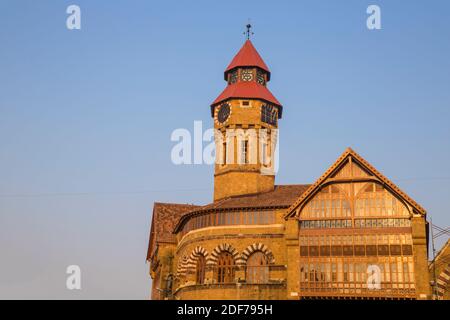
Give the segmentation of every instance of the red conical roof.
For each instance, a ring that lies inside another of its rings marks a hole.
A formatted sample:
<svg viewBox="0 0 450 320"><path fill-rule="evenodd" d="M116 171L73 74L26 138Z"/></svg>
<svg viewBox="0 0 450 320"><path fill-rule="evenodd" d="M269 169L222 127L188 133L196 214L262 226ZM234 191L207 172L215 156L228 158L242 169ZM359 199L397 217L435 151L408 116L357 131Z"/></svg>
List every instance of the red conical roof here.
<svg viewBox="0 0 450 320"><path fill-rule="evenodd" d="M255 48L250 40L247 40L228 66L225 71L225 73L237 67L246 67L244 66L258 67L264 70L269 73L271 72Z"/></svg>

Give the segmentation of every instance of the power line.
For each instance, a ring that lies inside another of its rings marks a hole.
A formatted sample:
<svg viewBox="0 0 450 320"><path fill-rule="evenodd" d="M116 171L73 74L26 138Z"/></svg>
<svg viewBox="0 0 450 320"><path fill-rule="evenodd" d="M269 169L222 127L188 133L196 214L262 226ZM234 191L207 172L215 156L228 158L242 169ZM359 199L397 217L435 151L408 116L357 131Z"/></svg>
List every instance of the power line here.
<svg viewBox="0 0 450 320"><path fill-rule="evenodd" d="M55 193L24 193L4 194L0 194L0 198L29 198L52 197L89 196L99 196L122 195L134 195L155 193L162 192L160 193L169 192L177 192L200 191L205 191L210 189L208 188L188 188L184 189L160 189L148 190L136 191L100 192L77 192Z"/></svg>
<svg viewBox="0 0 450 320"><path fill-rule="evenodd" d="M405 178L395 179L395 181L418 181L435 180L450 180L450 177L416 177L412 178Z"/></svg>
<svg viewBox="0 0 450 320"><path fill-rule="evenodd" d="M433 229L436 229L438 232L432 237L437 238L441 236L444 235L450 236L450 227L442 228L436 225L431 223Z"/></svg>
<svg viewBox="0 0 450 320"><path fill-rule="evenodd" d="M207 191L211 189L205 188L186 188L184 189L157 189L153 190L131 191L118 191L106 192L102 191L86 192L67 192L59 193L55 192L43 193L15 193L7 194L9 193L0 194L0 198L12 198L51 197L79 196L99 196L106 195L104 196L113 195L133 195L153 193L164 192L177 192L200 191ZM395 181L414 181L437 180L450 180L450 177L415 177L411 178L405 178L395 179Z"/></svg>

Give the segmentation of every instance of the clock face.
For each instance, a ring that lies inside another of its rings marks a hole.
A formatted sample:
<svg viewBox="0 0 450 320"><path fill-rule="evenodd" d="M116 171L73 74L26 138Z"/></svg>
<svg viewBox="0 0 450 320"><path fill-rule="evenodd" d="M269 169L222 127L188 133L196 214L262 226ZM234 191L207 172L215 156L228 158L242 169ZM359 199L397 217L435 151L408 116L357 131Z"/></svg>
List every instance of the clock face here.
<svg viewBox="0 0 450 320"><path fill-rule="evenodd" d="M230 79L229 77L230 84L233 84L237 82L238 78L237 70L234 71L230 73Z"/></svg>
<svg viewBox="0 0 450 320"><path fill-rule="evenodd" d="M246 82L254 80L253 79L253 70L251 69L243 69L241 72L241 77L242 81L246 81Z"/></svg>
<svg viewBox="0 0 450 320"><path fill-rule="evenodd" d="M223 103L219 108L218 114L217 115L217 119L219 123L224 123L228 118L230 114L230 105L227 103Z"/></svg>
<svg viewBox="0 0 450 320"><path fill-rule="evenodd" d="M265 85L265 81L264 74L262 71L258 70L257 71L257 82L262 85Z"/></svg>
<svg viewBox="0 0 450 320"><path fill-rule="evenodd" d="M278 116L276 107L266 104L267 105L263 105L261 109L261 121L275 126L277 123Z"/></svg>

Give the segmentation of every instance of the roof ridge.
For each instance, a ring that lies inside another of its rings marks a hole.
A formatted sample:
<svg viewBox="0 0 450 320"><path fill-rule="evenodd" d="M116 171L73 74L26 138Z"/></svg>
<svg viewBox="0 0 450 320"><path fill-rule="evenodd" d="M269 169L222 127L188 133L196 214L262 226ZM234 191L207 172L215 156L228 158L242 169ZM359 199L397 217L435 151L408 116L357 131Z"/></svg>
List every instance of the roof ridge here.
<svg viewBox="0 0 450 320"><path fill-rule="evenodd" d="M200 205L185 203L178 203L162 202L156 201L155 200L154 205L170 205L187 206L202 206Z"/></svg>
<svg viewBox="0 0 450 320"><path fill-rule="evenodd" d="M302 184L279 184L275 185L275 187L284 186L308 186L312 184L310 183L306 183Z"/></svg>
<svg viewBox="0 0 450 320"><path fill-rule="evenodd" d="M430 261L429 265L431 266L432 265L438 260L442 257L441 256L447 248L448 247L450 246L450 239L447 239L447 240L441 248L437 253L434 258L434 259Z"/></svg>

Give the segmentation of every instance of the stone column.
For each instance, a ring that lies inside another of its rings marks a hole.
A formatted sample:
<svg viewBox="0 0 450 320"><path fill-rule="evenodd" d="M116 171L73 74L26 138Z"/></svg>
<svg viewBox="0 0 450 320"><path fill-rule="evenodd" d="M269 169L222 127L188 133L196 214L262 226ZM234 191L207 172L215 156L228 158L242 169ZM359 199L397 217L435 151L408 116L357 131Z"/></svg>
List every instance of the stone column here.
<svg viewBox="0 0 450 320"><path fill-rule="evenodd" d="M418 215L412 218L412 237L413 243L414 265L415 279L417 299L425 300L426 299L431 299L431 290L428 267L428 256L427 251L426 221L425 217Z"/></svg>
<svg viewBox="0 0 450 320"><path fill-rule="evenodd" d="M287 299L294 300L299 299L299 284L300 278L299 261L300 253L298 233L299 231L298 219L291 219L286 221L286 227L285 238L286 244L287 270L286 275L287 279Z"/></svg>
<svg viewBox="0 0 450 320"><path fill-rule="evenodd" d="M162 291L161 296L165 299L171 299L174 287L173 286L173 278L174 280L173 271L173 265L172 267L173 259L173 247L169 246L164 246L159 249L159 253L161 265L160 282L160 288ZM169 284L172 287L168 287Z"/></svg>
<svg viewBox="0 0 450 320"><path fill-rule="evenodd" d="M237 283L244 283L246 280L246 274L245 265L238 265L235 271L235 279Z"/></svg>
<svg viewBox="0 0 450 320"><path fill-rule="evenodd" d="M215 283L214 276L214 270L213 266L207 265L205 272L205 284L213 284Z"/></svg>

